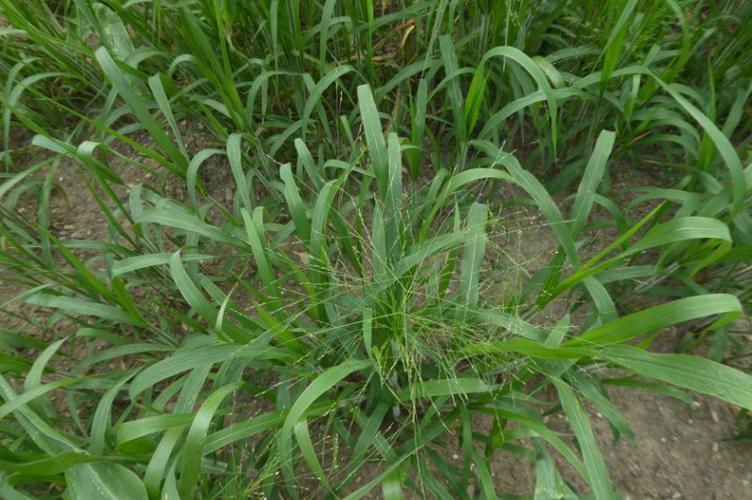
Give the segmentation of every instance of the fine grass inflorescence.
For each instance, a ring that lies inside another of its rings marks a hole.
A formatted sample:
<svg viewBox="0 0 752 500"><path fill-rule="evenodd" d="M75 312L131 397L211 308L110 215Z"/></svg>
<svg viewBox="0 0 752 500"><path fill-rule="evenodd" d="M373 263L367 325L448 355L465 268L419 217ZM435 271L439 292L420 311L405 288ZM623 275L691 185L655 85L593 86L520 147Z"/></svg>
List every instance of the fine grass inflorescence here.
<svg viewBox="0 0 752 500"><path fill-rule="evenodd" d="M752 283L752 113L752 4L742 0L496 0L169 0L0 0L1 143L0 192L0 495L4 498L140 499L239 498L501 498L492 460L497 451L533 467L535 498L618 497L591 425L591 411L605 416L617 440L634 435L609 396L609 384L689 399L694 391L752 411L752 383L747 360ZM625 174L650 170L651 185L624 189ZM656 338L676 335L679 353L655 348ZM552 427L547 416L559 413L567 427ZM532 227L520 227L519 214L531 214Z"/></svg>

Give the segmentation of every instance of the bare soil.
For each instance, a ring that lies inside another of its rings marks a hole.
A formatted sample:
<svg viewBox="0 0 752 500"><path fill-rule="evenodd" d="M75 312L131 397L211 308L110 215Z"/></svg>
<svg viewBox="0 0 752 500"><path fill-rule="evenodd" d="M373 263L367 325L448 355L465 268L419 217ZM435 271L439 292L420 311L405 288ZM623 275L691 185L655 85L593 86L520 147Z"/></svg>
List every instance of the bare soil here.
<svg viewBox="0 0 752 500"><path fill-rule="evenodd" d="M691 405L670 397L628 388L611 388L609 393L613 402L634 432L636 439L614 442L611 430L606 420L596 413L590 414L595 434L616 487L627 499L752 499L752 445L747 441L734 441L736 409L709 397L695 396ZM534 469L530 462L506 452L497 452L494 458L492 472L499 490L523 495L532 493L535 483ZM562 466L565 478L576 484L583 484ZM549 422L550 427L566 429L563 423Z"/></svg>

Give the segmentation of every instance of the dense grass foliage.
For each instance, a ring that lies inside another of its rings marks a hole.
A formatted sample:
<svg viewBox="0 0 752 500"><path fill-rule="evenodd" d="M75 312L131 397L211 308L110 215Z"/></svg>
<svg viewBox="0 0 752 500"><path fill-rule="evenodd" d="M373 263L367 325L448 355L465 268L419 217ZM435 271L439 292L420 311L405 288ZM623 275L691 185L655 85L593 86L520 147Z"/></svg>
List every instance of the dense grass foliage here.
<svg viewBox="0 0 752 500"><path fill-rule="evenodd" d="M624 0L495 1L241 0L0 0L2 159L0 179L0 280L18 287L0 300L0 496L92 498L359 498L378 491L386 498L497 498L490 458L500 449L535 465L535 498L617 497L589 421L589 408L606 416L617 438L632 435L605 388L615 383L689 399L688 390L712 395L752 411L752 379L739 364L722 363L746 354L743 329L752 298L752 165L751 161L752 5L746 1ZM517 286L489 281L508 207L534 208L557 248ZM63 237L55 228L50 200L88 188L93 206L71 208L98 212L104 229L89 239ZM662 171L663 185L644 188L630 200L613 185L614 169L646 168ZM655 337L682 323L684 354L650 351ZM543 416L562 412L568 431L550 429ZM57 172L75 167L77 185L58 184Z"/></svg>

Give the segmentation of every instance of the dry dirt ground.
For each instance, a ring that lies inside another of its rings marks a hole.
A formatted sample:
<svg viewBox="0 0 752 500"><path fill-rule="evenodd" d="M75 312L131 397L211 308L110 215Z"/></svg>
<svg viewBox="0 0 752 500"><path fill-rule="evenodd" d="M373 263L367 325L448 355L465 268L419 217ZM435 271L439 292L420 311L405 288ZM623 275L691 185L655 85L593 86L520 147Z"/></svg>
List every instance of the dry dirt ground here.
<svg viewBox="0 0 752 500"><path fill-rule="evenodd" d="M632 428L636 436L633 441L614 442L606 420L593 413L596 433L614 482L626 499L752 499L752 443L748 441L734 441L736 409L710 398L696 395L691 405L669 397L626 388L615 388L609 390L614 402ZM87 239L107 238L106 226L93 198L83 184L76 165L60 164L51 201L51 228L59 238ZM515 231L510 231L505 245L511 245L498 259L512 259L518 268L534 266L536 257L542 257L554 248L548 239L547 229L528 212L520 210L518 222L508 221ZM528 495L534 490L534 472L532 464L510 454L497 452L493 461L492 472L499 490L520 495ZM623 174L614 173L614 186L619 188L654 184L651 174L630 169ZM20 291L19 287L6 281L0 269L0 304L4 303ZM11 310L27 315L39 314L42 319L45 314L34 307L11 304ZM659 346L665 350L674 349L678 338L668 330ZM143 173L134 174L121 169L127 183L138 183L148 181ZM19 319L0 312L0 328L17 326ZM230 175L223 178L232 183Z"/></svg>

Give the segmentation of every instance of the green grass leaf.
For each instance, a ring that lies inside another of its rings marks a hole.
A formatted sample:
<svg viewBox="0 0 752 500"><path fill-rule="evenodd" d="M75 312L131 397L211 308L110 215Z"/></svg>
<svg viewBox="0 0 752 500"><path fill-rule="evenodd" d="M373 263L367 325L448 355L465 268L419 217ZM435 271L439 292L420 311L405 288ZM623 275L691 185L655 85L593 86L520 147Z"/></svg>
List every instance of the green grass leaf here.
<svg viewBox="0 0 752 500"><path fill-rule="evenodd" d="M353 360L351 359L326 370L316 377L295 400L287 414L280 430L277 442L282 465L282 470L290 486L292 483L293 475L292 452L292 433L294 428L304 416L306 412L317 399L353 372L365 369L371 365L370 361Z"/></svg>
<svg viewBox="0 0 752 500"><path fill-rule="evenodd" d="M514 47L508 46L500 46L489 50L483 57L479 65L482 66L491 59L497 57L502 57L513 61L521 66L533 79L538 84L539 88L545 96L548 104L548 113L550 117L552 146L555 155L557 150L558 138L558 106L556 97L552 88L549 83L545 74L537 63L523 52Z"/></svg>
<svg viewBox="0 0 752 500"><path fill-rule="evenodd" d="M458 314L459 318L465 318L467 314L478 306L479 294L478 286L481 268L485 255L487 240L486 230L487 218L487 206L477 203L473 203L469 210L467 218L466 238L463 249L463 256L460 266L459 289L460 297Z"/></svg>
<svg viewBox="0 0 752 500"><path fill-rule="evenodd" d="M605 88L606 84L610 78L619 61L622 51L628 27L627 23L638 2L637 0L628 0L624 5L624 7L610 32L609 38L603 52L604 61L601 76L601 93Z"/></svg>
<svg viewBox="0 0 752 500"><path fill-rule="evenodd" d="M78 465L67 470L65 474L67 486L66 495L70 498L78 500L86 500L94 498L106 500L147 500L148 496L144 485L135 473L123 466L117 464L105 462L101 463L91 463Z"/></svg>
<svg viewBox="0 0 752 500"><path fill-rule="evenodd" d="M143 269L169 264L173 256L171 253L161 253L155 254L139 255L115 261L112 266L112 276L115 277ZM184 262L191 262L207 260L216 257L208 254L182 254L180 259Z"/></svg>
<svg viewBox="0 0 752 500"><path fill-rule="evenodd" d="M718 398L748 410L752 409L752 376L730 367L704 358L682 354L670 354L654 353L628 346L615 346L600 350L598 356L636 373Z"/></svg>
<svg viewBox="0 0 752 500"><path fill-rule="evenodd" d="M498 389L499 385L489 384L482 380L477 378L456 378L454 379L437 379L424 381L412 387L406 388L398 394L399 400L404 401L413 400L417 398L430 398L452 396L456 396L462 398L469 394L478 393L490 393Z"/></svg>
<svg viewBox="0 0 752 500"><path fill-rule="evenodd" d="M190 233L196 233L219 242L234 246L241 246L240 241L235 237L219 228L206 223L194 215L172 208L156 208L145 210L137 220L140 223L154 223L180 229Z"/></svg>
<svg viewBox="0 0 752 500"><path fill-rule="evenodd" d="M358 104L361 117L361 121L368 151L377 181L379 194L382 200L385 200L387 193L389 184L388 175L388 164L386 144L383 136L379 114L375 104L371 88L367 85L361 85L357 87Z"/></svg>
<svg viewBox="0 0 752 500"><path fill-rule="evenodd" d="M44 293L39 293L32 296L27 299L28 303L57 309L66 314L75 315L84 315L96 317L107 320L128 325L141 326L145 326L142 320L132 316L120 308L73 297L60 296L56 296Z"/></svg>
<svg viewBox="0 0 752 500"><path fill-rule="evenodd" d="M574 433L583 456L589 484L592 488L594 497L600 499L615 499L617 496L607 470L606 465L595 439L587 414L577 398L572 388L560 379L552 378L560 398L563 410Z"/></svg>
<svg viewBox="0 0 752 500"><path fill-rule="evenodd" d="M708 329L718 328L734 321L741 316L743 310L739 301L735 296L728 294L710 294L680 299L646 309L598 326L566 342L564 346L574 347L579 346L598 346L621 343L635 337L660 330L679 323L714 315L722 315Z"/></svg>
<svg viewBox="0 0 752 500"><path fill-rule="evenodd" d="M616 135L613 132L604 130L600 133L595 145L594 149L589 159L576 194L571 214L571 231L573 235L579 234L586 224L596 195L597 190L603 178L607 161L613 147Z"/></svg>
<svg viewBox="0 0 752 500"><path fill-rule="evenodd" d="M126 102L132 112L166 154L170 157L171 161L164 166L179 175L185 175L188 164L187 160L164 131L159 123L152 117L146 104L132 87L125 75L103 46L95 51L95 57L119 94Z"/></svg>
<svg viewBox="0 0 752 500"><path fill-rule="evenodd" d="M208 396L193 417L191 425L186 436L184 445L181 451L179 490L182 498L192 498L194 488L198 484L203 454L202 450L204 445L209 427L214 416L223 400L242 385L241 383L232 383L218 389Z"/></svg>

